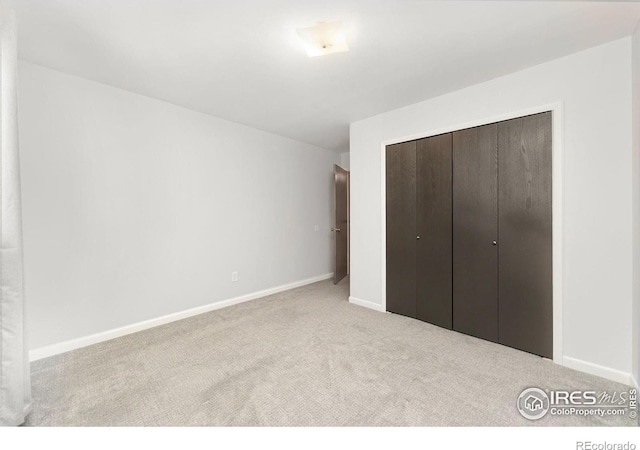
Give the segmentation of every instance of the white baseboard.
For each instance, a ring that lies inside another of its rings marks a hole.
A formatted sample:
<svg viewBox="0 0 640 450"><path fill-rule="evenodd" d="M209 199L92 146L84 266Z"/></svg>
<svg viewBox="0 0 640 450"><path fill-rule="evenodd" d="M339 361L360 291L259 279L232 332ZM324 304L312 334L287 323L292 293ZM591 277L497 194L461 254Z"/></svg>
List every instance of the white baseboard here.
<svg viewBox="0 0 640 450"><path fill-rule="evenodd" d="M34 361L116 338L197 315L267 296L317 282L332 278L334 273L329 273L260 291L194 308L114 329L31 350L29 354L30 361Z"/></svg>
<svg viewBox="0 0 640 450"><path fill-rule="evenodd" d="M632 374L621 371L582 360L566 356L564 356L562 365L583 372L598 376L630 386L637 386L637 382L633 378Z"/></svg>
<svg viewBox="0 0 640 450"><path fill-rule="evenodd" d="M349 299L349 303L375 310L381 312L386 312L384 308L379 304L364 300L354 297L350 296Z"/></svg>

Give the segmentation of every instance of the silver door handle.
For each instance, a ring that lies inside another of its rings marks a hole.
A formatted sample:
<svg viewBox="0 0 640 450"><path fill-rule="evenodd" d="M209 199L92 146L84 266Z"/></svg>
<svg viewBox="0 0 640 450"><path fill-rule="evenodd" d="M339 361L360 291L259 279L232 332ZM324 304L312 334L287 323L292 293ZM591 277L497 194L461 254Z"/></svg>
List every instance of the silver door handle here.
<svg viewBox="0 0 640 450"><path fill-rule="evenodd" d="M339 232L342 230L339 228L331 228L331 231Z"/></svg>

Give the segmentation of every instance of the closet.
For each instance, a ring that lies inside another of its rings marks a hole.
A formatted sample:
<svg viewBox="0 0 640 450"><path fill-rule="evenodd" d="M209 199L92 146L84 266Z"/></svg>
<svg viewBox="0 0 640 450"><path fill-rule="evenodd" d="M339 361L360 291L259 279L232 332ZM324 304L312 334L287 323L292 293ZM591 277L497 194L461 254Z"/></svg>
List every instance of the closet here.
<svg viewBox="0 0 640 450"><path fill-rule="evenodd" d="M388 146L386 150L386 200L387 310L460 332L550 358L552 353L551 120L551 113L547 112Z"/></svg>

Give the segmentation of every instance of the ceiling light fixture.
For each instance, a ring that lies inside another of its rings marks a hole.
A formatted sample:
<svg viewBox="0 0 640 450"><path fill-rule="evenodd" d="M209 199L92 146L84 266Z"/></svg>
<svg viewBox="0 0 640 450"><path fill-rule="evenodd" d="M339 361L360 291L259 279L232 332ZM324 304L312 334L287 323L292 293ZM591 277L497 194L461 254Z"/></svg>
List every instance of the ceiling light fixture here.
<svg viewBox="0 0 640 450"><path fill-rule="evenodd" d="M334 53L345 52L349 50L344 32L344 28L342 22L318 22L315 26L297 29L297 33L304 43L308 57L314 57Z"/></svg>

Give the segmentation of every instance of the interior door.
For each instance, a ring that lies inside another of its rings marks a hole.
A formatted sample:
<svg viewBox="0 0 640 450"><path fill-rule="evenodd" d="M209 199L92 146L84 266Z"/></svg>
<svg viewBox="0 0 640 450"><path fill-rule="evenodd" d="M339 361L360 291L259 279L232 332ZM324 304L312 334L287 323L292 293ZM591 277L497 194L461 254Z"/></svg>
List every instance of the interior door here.
<svg viewBox="0 0 640 450"><path fill-rule="evenodd" d="M334 164L335 207L335 226L332 230L335 235L335 256L334 279L334 284L336 284L344 278L348 272L348 176L348 172Z"/></svg>
<svg viewBox="0 0 640 450"><path fill-rule="evenodd" d="M498 342L498 253L497 249L498 231L498 204L497 191L498 163L497 123L453 132L453 311L453 330L495 342Z"/></svg>
<svg viewBox="0 0 640 450"><path fill-rule="evenodd" d="M552 156L551 149L552 137L551 112L501 122L498 126L499 166L499 273L499 342L503 344L549 358L553 358L552 258Z"/></svg>
<svg viewBox="0 0 640 450"><path fill-rule="evenodd" d="M416 141L387 146L386 151L386 301L388 311L416 318L416 160Z"/></svg>
<svg viewBox="0 0 640 450"><path fill-rule="evenodd" d="M452 328L452 188L452 167L451 163L452 135L450 133L417 140L416 147L417 234L416 238L417 254L416 318L448 329Z"/></svg>

